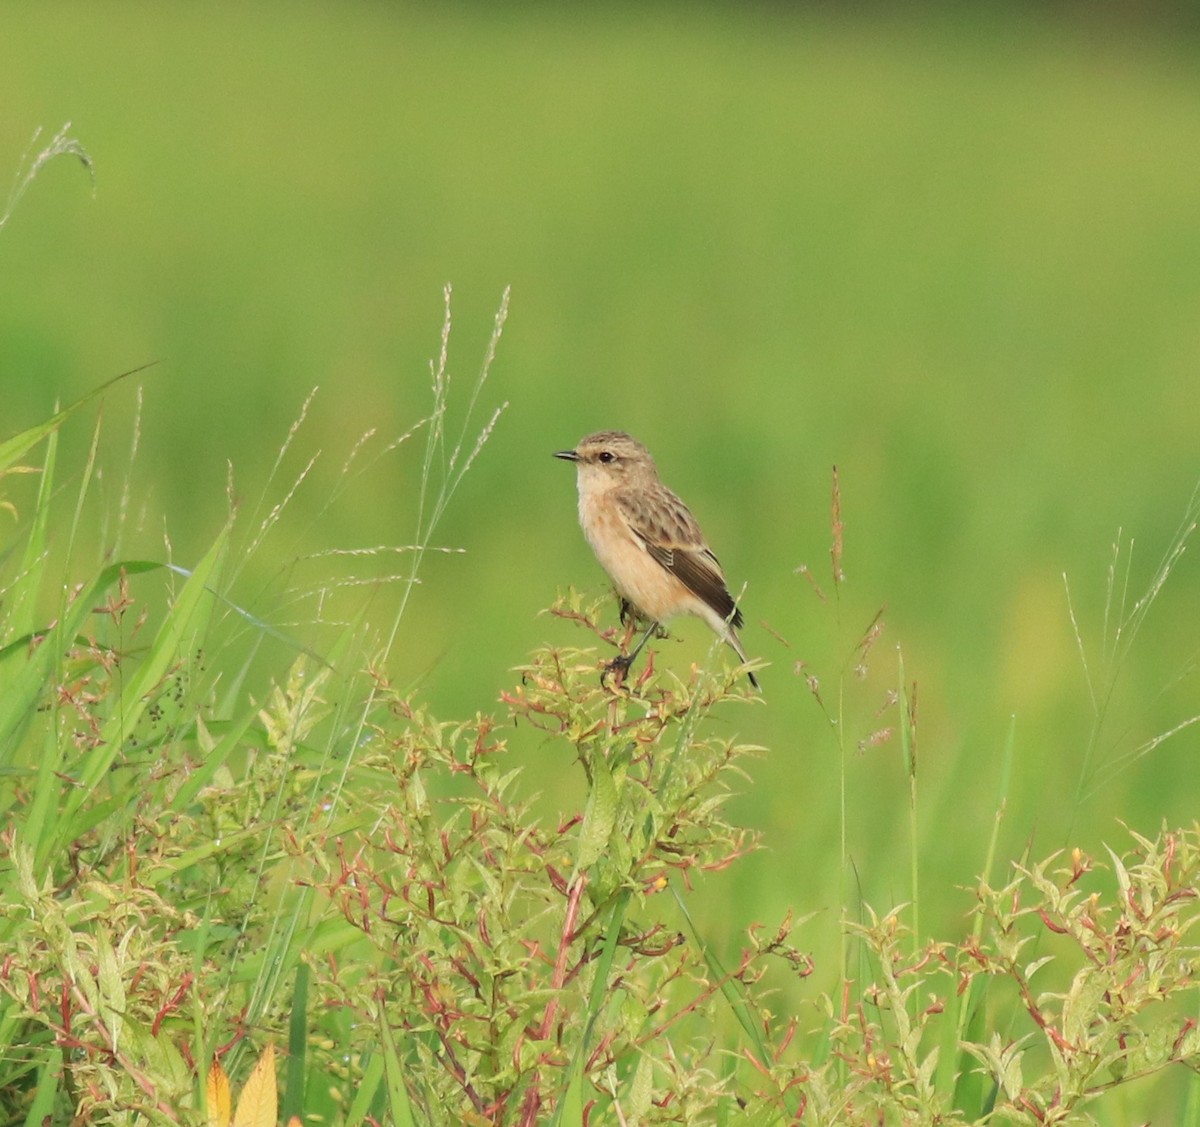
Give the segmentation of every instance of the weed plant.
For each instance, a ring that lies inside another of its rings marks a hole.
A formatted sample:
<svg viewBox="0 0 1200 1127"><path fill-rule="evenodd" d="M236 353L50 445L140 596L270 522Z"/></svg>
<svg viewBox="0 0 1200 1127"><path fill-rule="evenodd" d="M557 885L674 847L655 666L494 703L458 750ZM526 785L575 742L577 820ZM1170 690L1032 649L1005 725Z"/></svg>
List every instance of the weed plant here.
<svg viewBox="0 0 1200 1127"><path fill-rule="evenodd" d="M914 939L915 905L847 925L842 989L802 1013L778 1013L771 984L812 970L792 918L752 929L728 966L690 923L688 890L706 872L736 866L757 839L725 816L726 797L752 773L757 751L724 734L715 717L762 702L741 690L737 671L658 672L652 658L625 688L602 684L598 673L615 635L598 624L607 609L570 594L553 609L577 643L535 652L493 712L460 723L439 720L386 676L399 618L380 632L354 619L325 659L301 652L261 695L255 661L225 667L226 640L264 627L231 597L237 512L193 569L129 558L81 569L68 548L88 494L89 466L74 498L57 486L57 434L71 410L0 447L6 475L40 447L35 493L4 553L0 718L5 857L0 866L0 1101L5 1122L205 1123L205 1077L215 1059L236 1076L269 1044L285 1048L283 1112L313 1123L1099 1122L1109 1093L1177 1064L1200 1064L1194 977L1200 833L1195 826L1140 836L1100 861L1076 853L1019 862L1002 881L980 880L968 933L932 943ZM425 433L427 504L416 544L430 545L441 511L496 419L469 441L446 446L445 345ZM533 815L534 792L507 735L527 726L579 764L587 801L554 822ZM66 529L65 566L52 530Z"/></svg>
<svg viewBox="0 0 1200 1127"><path fill-rule="evenodd" d="M0 561L0 1123L227 1124L228 1083L279 1070L280 1118L315 1124L1023 1124L1124 1122L1148 1080L1182 1072L1174 1121L1197 1123L1200 826L1131 831L1101 858L1074 852L988 864L962 935L921 937L916 856L902 861L914 899L887 914L845 911L838 985L790 1013L779 1003L785 978L809 979L804 917L753 926L730 958L709 943L688 912L693 887L714 870L736 870L757 837L726 814L729 795L752 780L758 750L728 734L739 709L765 706L732 669L657 670L652 653L624 687L600 682L612 646L611 609L570 592L553 607L562 643L533 652L493 711L446 722L388 676L407 604L446 509L498 420L477 415L507 307L502 303L479 377L452 423L449 297L428 416L395 442L365 435L345 458L338 489L381 458L422 446L418 521L410 546L328 553L358 570L300 583L295 560L281 570L280 590L243 598L237 583L246 558L272 549L290 498L309 484L309 463L249 512L237 505L192 566L123 551L130 487L119 492L106 555L85 561L75 545L98 504L99 423L83 466L59 467L59 431L84 413L80 402L0 445L0 500L10 517ZM547 819L511 735L529 730L579 767L581 803ZM899 736L917 803L914 692L898 678ZM843 685L801 670L839 734L850 728ZM319 645L280 625L280 608L321 627ZM395 594L382 625L369 619L366 592ZM839 574L840 506L834 493L834 575ZM281 446L280 477L305 415ZM835 848L813 865L848 864ZM273 1095L255 1122L276 1121Z"/></svg>

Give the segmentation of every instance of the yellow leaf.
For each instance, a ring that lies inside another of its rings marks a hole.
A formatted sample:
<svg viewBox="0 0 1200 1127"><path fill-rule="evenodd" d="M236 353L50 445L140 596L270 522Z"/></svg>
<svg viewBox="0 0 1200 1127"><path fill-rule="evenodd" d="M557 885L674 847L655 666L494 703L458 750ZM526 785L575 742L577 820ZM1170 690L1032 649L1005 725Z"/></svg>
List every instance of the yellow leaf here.
<svg viewBox="0 0 1200 1127"><path fill-rule="evenodd" d="M239 1096L232 1127L276 1127L277 1099L273 1044L267 1044Z"/></svg>
<svg viewBox="0 0 1200 1127"><path fill-rule="evenodd" d="M229 1080L218 1059L214 1058L208 1072L206 1084L206 1102L209 1127L230 1127L232 1105Z"/></svg>

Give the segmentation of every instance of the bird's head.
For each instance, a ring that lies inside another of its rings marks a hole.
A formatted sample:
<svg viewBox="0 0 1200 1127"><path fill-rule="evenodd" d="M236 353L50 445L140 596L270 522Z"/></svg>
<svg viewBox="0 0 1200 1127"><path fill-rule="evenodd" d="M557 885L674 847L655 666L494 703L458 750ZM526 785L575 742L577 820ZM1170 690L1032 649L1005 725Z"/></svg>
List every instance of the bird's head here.
<svg viewBox="0 0 1200 1127"><path fill-rule="evenodd" d="M582 439L574 449L556 452L553 456L576 463L581 489L609 489L624 485L658 480L656 465L646 447L626 433L614 430L594 433Z"/></svg>

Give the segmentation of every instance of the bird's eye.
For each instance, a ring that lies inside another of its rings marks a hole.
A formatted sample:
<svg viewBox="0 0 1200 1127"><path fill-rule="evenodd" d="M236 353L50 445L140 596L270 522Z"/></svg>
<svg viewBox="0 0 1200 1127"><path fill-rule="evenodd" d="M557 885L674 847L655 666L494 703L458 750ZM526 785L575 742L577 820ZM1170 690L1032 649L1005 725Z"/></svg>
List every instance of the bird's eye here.
<svg viewBox="0 0 1200 1127"><path fill-rule="evenodd" d="M615 455L610 451L605 450L598 454L598 460L603 463L607 464L615 461Z"/></svg>

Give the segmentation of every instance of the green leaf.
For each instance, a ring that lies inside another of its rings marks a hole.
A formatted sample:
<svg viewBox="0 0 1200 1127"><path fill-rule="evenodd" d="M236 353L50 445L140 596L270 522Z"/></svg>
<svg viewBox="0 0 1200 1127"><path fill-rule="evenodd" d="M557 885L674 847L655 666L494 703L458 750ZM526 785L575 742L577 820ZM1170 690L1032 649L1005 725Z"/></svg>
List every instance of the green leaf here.
<svg viewBox="0 0 1200 1127"><path fill-rule="evenodd" d="M39 442L55 432L72 414L116 384L132 375L142 372L155 365L158 361L152 361L115 376L46 420L0 443L0 472L6 470Z"/></svg>
<svg viewBox="0 0 1200 1127"><path fill-rule="evenodd" d="M101 739L85 756L76 774L76 785L70 790L55 824L55 832L45 840L40 855L44 857L46 848L53 852L76 834L75 817L91 799L93 791L103 779L153 697L153 691L171 669L189 653L206 620L200 614L201 608L211 604L210 582L224 552L231 525L226 524L181 590L156 636L145 659L123 686L120 705L101 731ZM142 564L141 570L166 565ZM85 613L94 603L89 599L84 606ZM106 578L115 569L111 567L103 573Z"/></svg>
<svg viewBox="0 0 1200 1127"><path fill-rule="evenodd" d="M21 741L47 690L54 682L65 651L80 632L83 624L108 589L119 582L123 571L132 574L159 566L139 561L112 565L103 569L90 586L76 597L61 613L58 621L37 636L7 647L0 655L5 668L4 691L0 696L0 766L13 763ZM44 760L42 774L46 773Z"/></svg>
<svg viewBox="0 0 1200 1127"><path fill-rule="evenodd" d="M297 969L293 991L289 1027L285 1090L281 1110L281 1118L286 1123L294 1116L301 1117L304 1109L307 1034L309 966L302 961Z"/></svg>
<svg viewBox="0 0 1200 1127"><path fill-rule="evenodd" d="M50 1049L46 1054L38 1075L37 1089L24 1121L24 1127L41 1127L45 1124L53 1121L53 1110L57 1093L58 1079L62 1071L62 1060L57 1050Z"/></svg>
<svg viewBox="0 0 1200 1127"><path fill-rule="evenodd" d="M397 1127L413 1127L414 1122L407 1089L404 1083L404 1073L385 1008L380 1007L380 1024L391 1121Z"/></svg>
<svg viewBox="0 0 1200 1127"><path fill-rule="evenodd" d="M653 1060L648 1054L644 1053L640 1056L630 1089L626 1115L631 1122L640 1123L649 1111L653 1094Z"/></svg>
<svg viewBox="0 0 1200 1127"><path fill-rule="evenodd" d="M151 699L152 691L165 677L171 668L190 652L192 639L199 633L200 607L211 605L210 581L223 556L231 526L227 523L185 583L159 630L146 658L125 684L122 694L122 706L104 727L102 734L103 744L111 753L100 762L89 763L80 777L80 784L86 789L96 786L111 763L112 755L126 742Z"/></svg>
<svg viewBox="0 0 1200 1127"><path fill-rule="evenodd" d="M122 1025L126 1008L126 994L116 954L107 933L101 930L96 933L97 961L97 980L99 992L98 1018L108 1026L113 1052L119 1052L123 1047L121 1041Z"/></svg>
<svg viewBox="0 0 1200 1127"><path fill-rule="evenodd" d="M576 872L583 872L593 865L607 850L615 823L618 801L618 791L603 754L595 753L591 762L591 789L589 793L580 834L576 865Z"/></svg>
<svg viewBox="0 0 1200 1127"><path fill-rule="evenodd" d="M587 1023L574 1051L568 1087L559 1101L551 1121L552 1127L561 1127L564 1117L568 1115L568 1109L579 1117L570 1121L573 1125L582 1122L582 1067L589 1051L595 1025L610 999L609 983L631 894L626 888L614 897L604 936L604 942L596 966L587 1004ZM572 1088L579 1088L573 1096Z"/></svg>
<svg viewBox="0 0 1200 1127"><path fill-rule="evenodd" d="M561 1107L556 1121L563 1127L583 1127L583 1093L582 1062L577 1059L572 1069L570 1081L562 1098Z"/></svg>

